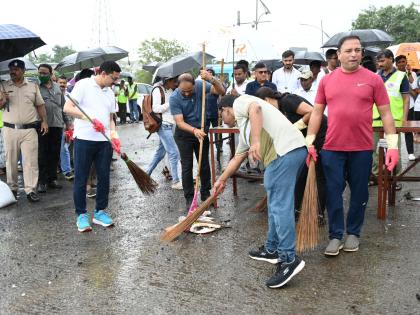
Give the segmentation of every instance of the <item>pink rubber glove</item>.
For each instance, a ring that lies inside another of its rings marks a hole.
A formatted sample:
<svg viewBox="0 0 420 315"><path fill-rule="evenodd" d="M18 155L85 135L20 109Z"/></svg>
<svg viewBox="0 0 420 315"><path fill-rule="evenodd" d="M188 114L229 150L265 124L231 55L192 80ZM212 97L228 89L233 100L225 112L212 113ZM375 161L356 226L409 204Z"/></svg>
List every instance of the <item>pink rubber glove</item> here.
<svg viewBox="0 0 420 315"><path fill-rule="evenodd" d="M112 147L115 152L119 155L121 155L121 143L119 139L117 138L113 138L111 139L112 145Z"/></svg>
<svg viewBox="0 0 420 315"><path fill-rule="evenodd" d="M388 149L386 153L385 165L386 165L388 170L391 171L393 170L398 163L399 157L399 150L397 149Z"/></svg>
<svg viewBox="0 0 420 315"><path fill-rule="evenodd" d="M68 143L72 141L73 139L73 134L74 130L72 129L68 129L70 130L67 130L63 133L65 133L65 142Z"/></svg>
<svg viewBox="0 0 420 315"><path fill-rule="evenodd" d="M311 157L312 158L316 164L317 160L317 153L314 146L310 146L309 148L308 146L308 155L306 159L306 164L309 169L310 162Z"/></svg>
<svg viewBox="0 0 420 315"><path fill-rule="evenodd" d="M101 132L101 133L105 132L105 128L104 126L98 119L94 118L93 120L92 118L93 127L97 132Z"/></svg>

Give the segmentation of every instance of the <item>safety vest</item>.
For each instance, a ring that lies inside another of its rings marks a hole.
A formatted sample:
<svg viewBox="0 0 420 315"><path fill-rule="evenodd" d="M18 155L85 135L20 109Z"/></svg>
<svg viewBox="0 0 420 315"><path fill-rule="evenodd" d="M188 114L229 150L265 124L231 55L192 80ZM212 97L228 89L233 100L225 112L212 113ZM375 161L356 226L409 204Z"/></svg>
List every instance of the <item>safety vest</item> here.
<svg viewBox="0 0 420 315"><path fill-rule="evenodd" d="M128 84L128 88L129 96L129 100L136 100L138 98L137 89L137 84L133 83L132 85ZM135 91L135 93L131 98L131 96L134 91Z"/></svg>
<svg viewBox="0 0 420 315"><path fill-rule="evenodd" d="M404 107L403 98L400 92L400 87L403 80L406 74L402 71L396 70L386 82L384 82L390 101L390 106L392 115L394 119L400 121L403 119ZM380 116L377 110L376 105L373 108L373 118L376 119Z"/></svg>
<svg viewBox="0 0 420 315"><path fill-rule="evenodd" d="M118 91L117 102L120 103L127 103L127 101L128 97L125 94L125 90L123 90L118 87Z"/></svg>
<svg viewBox="0 0 420 315"><path fill-rule="evenodd" d="M0 110L0 128L3 128L3 119L2 118L3 114L3 110Z"/></svg>

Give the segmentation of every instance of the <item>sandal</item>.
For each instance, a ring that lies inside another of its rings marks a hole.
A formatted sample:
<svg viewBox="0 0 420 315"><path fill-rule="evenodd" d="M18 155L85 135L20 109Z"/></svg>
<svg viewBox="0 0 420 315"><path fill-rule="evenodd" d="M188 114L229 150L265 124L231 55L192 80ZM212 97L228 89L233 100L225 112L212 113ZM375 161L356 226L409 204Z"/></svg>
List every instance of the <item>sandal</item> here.
<svg viewBox="0 0 420 315"><path fill-rule="evenodd" d="M167 180L171 180L173 179L168 168L166 167L168 166L164 166L164 169L163 167L162 173Z"/></svg>

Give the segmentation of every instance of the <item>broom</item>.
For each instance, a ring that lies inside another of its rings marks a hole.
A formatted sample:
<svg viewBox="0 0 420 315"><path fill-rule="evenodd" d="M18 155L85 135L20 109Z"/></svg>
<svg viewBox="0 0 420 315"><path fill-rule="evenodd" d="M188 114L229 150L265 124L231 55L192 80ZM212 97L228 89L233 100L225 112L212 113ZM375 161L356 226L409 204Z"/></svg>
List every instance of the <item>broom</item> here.
<svg viewBox="0 0 420 315"><path fill-rule="evenodd" d="M198 191L200 182L201 166L202 162L203 140L200 140L199 152L199 156L197 172L194 195L193 200L189 209L188 214L190 214L195 211L196 208L197 210L198 204ZM202 102L201 125L201 130L204 131L205 121L205 111L206 89L206 85L203 79L202 90ZM202 65L203 71L205 68L205 45L203 42L202 53Z"/></svg>
<svg viewBox="0 0 420 315"><path fill-rule="evenodd" d="M185 231L189 229L192 225L204 212L208 207L216 201L218 195L212 195L204 201L196 210L188 214L187 217L180 222L176 224L165 229L165 230L161 235L159 240L169 242L176 238Z"/></svg>
<svg viewBox="0 0 420 315"><path fill-rule="evenodd" d="M313 250L318 244L319 239L318 216L318 195L316 178L315 163L311 157L304 194L300 211L300 214L296 229L297 233L296 248L298 252Z"/></svg>
<svg viewBox="0 0 420 315"><path fill-rule="evenodd" d="M157 183L132 161L128 157L125 153L121 153L120 158L125 162L137 185L142 192L148 195L155 192L157 185ZM92 120L80 106L78 102L72 98L68 93L67 96L89 121L93 124ZM103 131L101 133L112 146L112 142L107 135Z"/></svg>

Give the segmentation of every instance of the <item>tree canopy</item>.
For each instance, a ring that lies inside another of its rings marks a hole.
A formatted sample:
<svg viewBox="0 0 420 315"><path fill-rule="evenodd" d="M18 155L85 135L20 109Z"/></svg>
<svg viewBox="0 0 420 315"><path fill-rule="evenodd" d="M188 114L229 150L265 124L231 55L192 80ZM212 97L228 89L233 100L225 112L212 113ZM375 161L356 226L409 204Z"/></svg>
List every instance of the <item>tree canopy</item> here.
<svg viewBox="0 0 420 315"><path fill-rule="evenodd" d="M420 41L420 13L417 8L418 6L413 3L406 7L403 5L389 6L378 8L371 6L367 9L362 11L357 18L352 24L352 29L380 29L388 33L394 37L394 43L409 42L416 42Z"/></svg>
<svg viewBox="0 0 420 315"><path fill-rule="evenodd" d="M146 64L155 61L160 61L164 62L175 56L185 53L187 50L185 46L181 43L176 40L169 40L161 38L154 38L142 41L138 50L139 60L141 64Z"/></svg>
<svg viewBox="0 0 420 315"><path fill-rule="evenodd" d="M33 54L29 54L29 59L33 62L40 64L38 63L58 63L65 57L71 54L77 52L70 46L65 46L55 45L52 49L53 54L52 55L48 53L42 53L37 56L37 58L33 58Z"/></svg>

